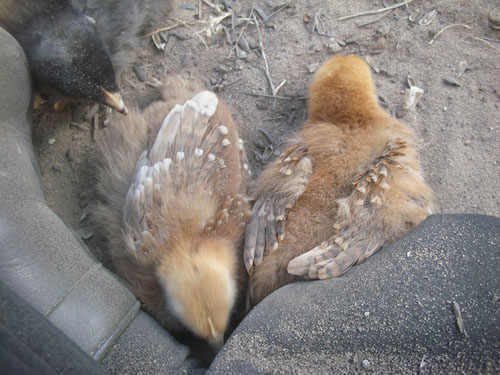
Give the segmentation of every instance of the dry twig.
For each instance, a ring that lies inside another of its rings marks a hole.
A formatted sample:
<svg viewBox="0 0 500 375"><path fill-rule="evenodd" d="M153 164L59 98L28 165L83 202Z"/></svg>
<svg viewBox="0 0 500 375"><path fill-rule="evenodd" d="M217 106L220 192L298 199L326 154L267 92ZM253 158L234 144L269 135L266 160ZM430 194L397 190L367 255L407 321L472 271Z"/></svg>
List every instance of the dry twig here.
<svg viewBox="0 0 500 375"><path fill-rule="evenodd" d="M159 33L172 30L178 27L185 26L189 24L193 24L202 22L206 22L204 21L182 21L173 25L157 29L143 36L143 38L146 38Z"/></svg>
<svg viewBox="0 0 500 375"><path fill-rule="evenodd" d="M284 4L271 14L268 18L266 22L266 24L269 20L280 12L282 11L293 4L296 1L294 0L289 1L289 2Z"/></svg>
<svg viewBox="0 0 500 375"><path fill-rule="evenodd" d="M237 40L235 41L233 46L230 52L226 58L230 58L232 54L237 47L242 37L244 32L252 20L252 18L248 18L246 21L245 25L243 25L242 29L238 36ZM253 15L254 9L253 7L250 12L251 15ZM234 18L234 14L233 12L233 16Z"/></svg>
<svg viewBox="0 0 500 375"><path fill-rule="evenodd" d="M301 100L306 100L309 98L307 97L302 97L304 96L296 97L280 96L276 96L265 94L255 93L247 92L243 92L244 95L246 95L258 97L262 97L275 99L288 100L296 100L294 99Z"/></svg>
<svg viewBox="0 0 500 375"><path fill-rule="evenodd" d="M357 17L362 16L377 14L385 12L394 9L404 6L414 1L415 0L406 0L406 1L387 7L376 10L363 12L351 15L338 18L339 21L345 20Z"/></svg>
<svg viewBox="0 0 500 375"><path fill-rule="evenodd" d="M497 51L498 52L500 52L500 49L496 47L492 44L485 38L480 37L472 36L472 38L480 41L486 44Z"/></svg>
<svg viewBox="0 0 500 375"><path fill-rule="evenodd" d="M215 10L215 12L219 14L220 15L224 14L224 13L217 4L211 3L210 1L206 0L200 0L208 6Z"/></svg>
<svg viewBox="0 0 500 375"><path fill-rule="evenodd" d="M449 25L440 30L429 42L430 45L432 45L439 35L443 33L444 31L449 29L453 27L457 27L459 26L464 27L468 29L473 29L469 26L464 24L453 24Z"/></svg>
<svg viewBox="0 0 500 375"><path fill-rule="evenodd" d="M187 22L173 18L171 18L175 21L186 27L192 31L201 41L208 50L208 46L204 40L199 34L196 30L194 30L189 24L192 22Z"/></svg>
<svg viewBox="0 0 500 375"><path fill-rule="evenodd" d="M97 113L94 114L93 125L93 133L92 138L95 143L97 139L97 135L99 120L99 114Z"/></svg>
<svg viewBox="0 0 500 375"><path fill-rule="evenodd" d="M370 25L377 22L383 18L390 13L390 10L388 10L381 15L371 20L366 22L360 23L357 24L358 27L362 27Z"/></svg>
<svg viewBox="0 0 500 375"><path fill-rule="evenodd" d="M460 332L464 337L468 337L468 334L465 328L461 313L459 304L457 302L453 301L452 303L457 323L458 328Z"/></svg>
<svg viewBox="0 0 500 375"><path fill-rule="evenodd" d="M285 80L279 84L277 88L274 86L270 73L267 58L264 50L261 33L258 20L254 13L252 13L252 15L258 33L259 39L259 48L263 58L265 66L265 74L269 83L272 93L272 97L276 97L277 94L279 89L285 84L286 80Z"/></svg>
<svg viewBox="0 0 500 375"><path fill-rule="evenodd" d="M78 128L80 130L84 131L88 131L89 129L88 127L77 122L75 122L71 121L69 124L74 127Z"/></svg>

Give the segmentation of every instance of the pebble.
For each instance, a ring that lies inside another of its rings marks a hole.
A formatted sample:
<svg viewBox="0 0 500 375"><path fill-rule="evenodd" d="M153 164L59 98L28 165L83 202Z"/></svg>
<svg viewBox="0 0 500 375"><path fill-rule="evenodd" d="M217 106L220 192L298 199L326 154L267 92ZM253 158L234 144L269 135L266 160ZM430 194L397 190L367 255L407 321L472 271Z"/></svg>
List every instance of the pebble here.
<svg viewBox="0 0 500 375"><path fill-rule="evenodd" d="M313 63L308 65L308 69L309 73L313 73L317 70L320 65L320 63Z"/></svg>
<svg viewBox="0 0 500 375"><path fill-rule="evenodd" d="M464 145L470 145L471 144L471 140L465 140L464 143Z"/></svg>
<svg viewBox="0 0 500 375"><path fill-rule="evenodd" d="M146 74L144 70L139 66L138 65L134 65L133 67L133 71L137 78L140 82L145 82L146 80Z"/></svg>
<svg viewBox="0 0 500 375"><path fill-rule="evenodd" d="M224 74L228 73L228 68L225 66L221 64L216 67L216 71L222 74Z"/></svg>
<svg viewBox="0 0 500 375"><path fill-rule="evenodd" d="M461 86L463 85L454 78L452 77L443 77L443 80L446 84L454 86Z"/></svg>
<svg viewBox="0 0 500 375"><path fill-rule="evenodd" d="M339 45L337 41L332 41L328 43L327 42L326 46L329 54L334 54L338 53L342 51L342 47Z"/></svg>
<svg viewBox="0 0 500 375"><path fill-rule="evenodd" d="M177 32L172 32L171 35L175 36L177 39L182 40L182 41L191 39L191 36L188 35L183 33Z"/></svg>
<svg viewBox="0 0 500 375"><path fill-rule="evenodd" d="M55 139L54 138L50 138L48 141L49 146L50 145L53 145L55 143Z"/></svg>
<svg viewBox="0 0 500 375"><path fill-rule="evenodd" d="M245 37L245 35L242 35L238 42L238 46L243 50L248 53L249 51L250 53L250 48L248 43Z"/></svg>
<svg viewBox="0 0 500 375"><path fill-rule="evenodd" d="M370 363L369 361L365 359L365 360L362 361L362 365L364 369L370 369L371 364Z"/></svg>
<svg viewBox="0 0 500 375"><path fill-rule="evenodd" d="M498 30L500 29L500 11L493 11L488 14L488 18L490 27L491 27Z"/></svg>
<svg viewBox="0 0 500 375"><path fill-rule="evenodd" d="M269 18L266 13L262 9L257 7L258 8L254 8L254 9L258 15L264 23L268 23L267 22Z"/></svg>
<svg viewBox="0 0 500 375"><path fill-rule="evenodd" d="M366 318L367 316L367 319L370 315L370 312L368 311L367 310L364 314Z"/></svg>

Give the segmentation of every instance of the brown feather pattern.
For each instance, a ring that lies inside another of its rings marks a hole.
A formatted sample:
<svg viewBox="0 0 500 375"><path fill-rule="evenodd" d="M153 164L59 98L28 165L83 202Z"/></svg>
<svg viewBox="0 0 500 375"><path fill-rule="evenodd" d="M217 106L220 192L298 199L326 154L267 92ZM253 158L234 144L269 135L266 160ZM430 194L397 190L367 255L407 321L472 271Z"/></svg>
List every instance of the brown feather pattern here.
<svg viewBox="0 0 500 375"><path fill-rule="evenodd" d="M340 276L354 265L360 263L384 246L405 234L433 212L432 192L425 182L418 158L416 136L412 129L392 118L378 105L369 67L361 58L353 56L338 56L327 61L318 71L311 85L309 97L309 119L292 138L282 157L270 164L259 177L253 186L251 195L255 200L252 217L245 233L245 263L250 275L250 302L253 306L274 290L288 283L302 279L323 279ZM307 160L312 169L306 173L297 173L298 160Z"/></svg>
<svg viewBox="0 0 500 375"><path fill-rule="evenodd" d="M227 105L210 92L193 83L175 76L168 78L162 91L162 99L148 106L144 111L131 110L128 117L117 117L100 142L101 161L98 184L99 201L94 208L94 222L97 230L105 237L114 266L121 277L128 282L146 310L166 328L172 331L182 331L186 329L216 345L220 343L232 311L244 302L241 291L245 291L247 278L242 255L244 227L250 216L250 206L246 191L250 178L245 150Z"/></svg>

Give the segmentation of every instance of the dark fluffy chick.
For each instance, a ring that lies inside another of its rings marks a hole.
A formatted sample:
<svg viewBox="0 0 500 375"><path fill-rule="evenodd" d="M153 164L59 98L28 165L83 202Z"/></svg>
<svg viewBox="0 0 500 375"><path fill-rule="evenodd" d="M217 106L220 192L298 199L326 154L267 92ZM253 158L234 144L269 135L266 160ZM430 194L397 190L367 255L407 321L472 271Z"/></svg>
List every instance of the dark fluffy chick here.
<svg viewBox="0 0 500 375"><path fill-rule="evenodd" d="M72 98L83 99L105 104L124 114L127 110L119 93L117 78L122 69L131 65L135 57L141 34L147 26L155 22L155 19L164 15L168 9L169 1L157 0L3 0L0 4L0 24L16 38L25 51L37 86L42 93L49 94L58 93Z"/></svg>

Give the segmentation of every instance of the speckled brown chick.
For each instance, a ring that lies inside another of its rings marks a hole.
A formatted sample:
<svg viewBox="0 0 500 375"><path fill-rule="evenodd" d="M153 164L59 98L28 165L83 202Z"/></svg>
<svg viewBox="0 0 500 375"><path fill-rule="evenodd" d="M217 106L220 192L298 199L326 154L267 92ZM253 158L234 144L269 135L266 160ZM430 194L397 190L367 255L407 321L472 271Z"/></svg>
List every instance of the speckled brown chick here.
<svg viewBox="0 0 500 375"><path fill-rule="evenodd" d="M126 280L142 303L143 308L167 329L175 333L187 329L216 347L220 346L234 307L246 287L247 276L243 261L243 233L251 211L246 191L249 180L248 164L242 140L238 136L237 127L226 104L217 99L216 95L176 76L168 78L162 91L163 99L152 104L143 111L131 110L128 117L117 117L101 141L100 146L102 163L98 177L98 189L100 200L94 211L94 222L98 230L106 237L114 266L121 277Z"/></svg>
<svg viewBox="0 0 500 375"><path fill-rule="evenodd" d="M289 141L281 156L267 167L256 181L250 195L256 199L253 209L253 215L246 229L245 250L245 264L250 275L250 303L255 305L273 291L286 284L301 279L325 279L340 276L352 266L362 262L385 245L404 235L432 213L432 192L424 180L417 152L417 139L413 129L390 117L378 104L369 67L362 58L354 56L339 56L328 60L318 71L310 87L309 102L309 118Z"/></svg>

